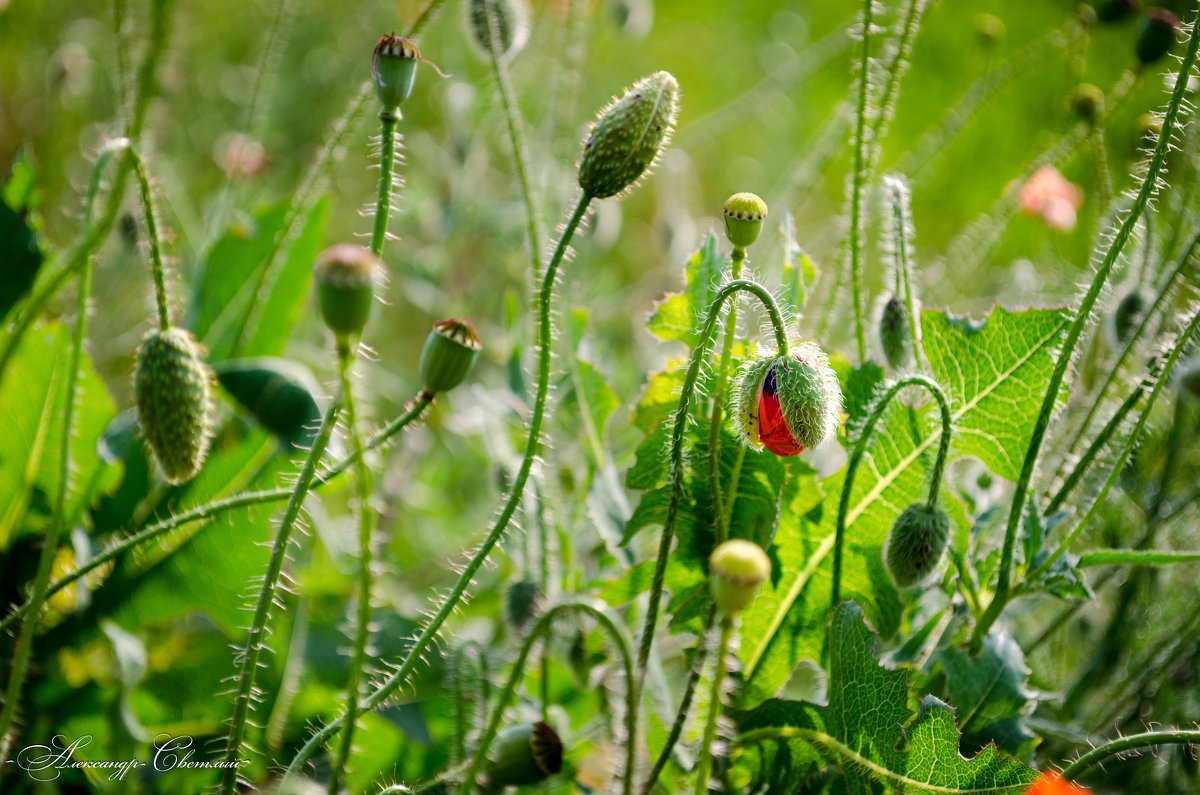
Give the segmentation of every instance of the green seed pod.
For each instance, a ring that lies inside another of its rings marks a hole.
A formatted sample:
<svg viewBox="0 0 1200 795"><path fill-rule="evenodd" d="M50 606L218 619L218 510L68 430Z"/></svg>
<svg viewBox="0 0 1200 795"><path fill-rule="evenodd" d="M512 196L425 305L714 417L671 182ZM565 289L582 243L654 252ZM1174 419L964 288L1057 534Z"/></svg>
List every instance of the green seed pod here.
<svg viewBox="0 0 1200 795"><path fill-rule="evenodd" d="M361 334L367 322L375 293L375 287L381 278L382 265L378 258L366 248L352 244L338 244L327 249L318 256L314 264L314 277L323 318L326 324L339 340L339 345L347 343L350 338Z"/></svg>
<svg viewBox="0 0 1200 795"><path fill-rule="evenodd" d="M436 322L426 341L419 361L419 374L426 391L434 394L452 389L463 381L473 365L482 346L471 323L464 319L453 318Z"/></svg>
<svg viewBox="0 0 1200 795"><path fill-rule="evenodd" d="M546 722L538 721L513 726L500 733L490 749L484 771L484 792L497 793L507 786L527 786L536 784L559 772L563 765L564 747L558 735Z"/></svg>
<svg viewBox="0 0 1200 795"><path fill-rule="evenodd" d="M468 0L464 3L465 21L469 40L483 60L490 59L492 28L489 11L494 12L499 44L497 49L501 59L508 60L520 52L528 40L529 32L527 0Z"/></svg>
<svg viewBox="0 0 1200 795"><path fill-rule="evenodd" d="M1097 4L1095 9L1097 18L1100 22L1111 23L1119 22L1138 12L1141 7L1140 0L1101 0Z"/></svg>
<svg viewBox="0 0 1200 795"><path fill-rule="evenodd" d="M1138 59L1144 65L1151 64L1166 55L1175 43L1182 29L1181 21L1171 12L1161 8L1152 8L1146 12L1139 22L1135 47L1135 52Z"/></svg>
<svg viewBox="0 0 1200 795"><path fill-rule="evenodd" d="M660 71L639 80L620 99L615 99L601 111L585 142L579 165L578 183L586 194L601 199L617 195L632 187L654 162L665 147L676 117L678 86L676 79L668 72Z"/></svg>
<svg viewBox="0 0 1200 795"><path fill-rule="evenodd" d="M886 297L881 303L879 312L878 331L881 350L887 365L893 369L901 369L908 366L912 360L912 344L907 307L904 301L898 296L893 294Z"/></svg>
<svg viewBox="0 0 1200 795"><path fill-rule="evenodd" d="M1069 97L1069 105L1071 112L1081 119L1090 123L1096 122L1103 115L1104 99L1103 91L1096 85L1089 83L1077 85Z"/></svg>
<svg viewBox="0 0 1200 795"><path fill-rule="evenodd" d="M506 590L504 604L507 619L513 628L519 632L540 612L541 591L537 582L529 578L525 578L509 585Z"/></svg>
<svg viewBox="0 0 1200 795"><path fill-rule="evenodd" d="M1147 308L1147 299L1138 288L1134 286L1119 301L1112 313L1110 331L1114 342L1118 344L1126 344L1141 322Z"/></svg>
<svg viewBox="0 0 1200 795"><path fill-rule="evenodd" d="M823 351L814 342L802 342L793 346L788 357L771 354L750 358L740 367L735 388L732 414L736 428L747 445L757 450L765 448L781 456L796 455L804 449L818 446L837 434L842 404L840 385Z"/></svg>
<svg viewBox="0 0 1200 795"><path fill-rule="evenodd" d="M742 611L753 602L762 583L770 577L771 565L766 553L757 545L747 540L733 539L720 544L712 553L709 560L710 580L714 601L719 611L726 616L732 616Z"/></svg>
<svg viewBox="0 0 1200 795"><path fill-rule="evenodd" d="M208 452L213 420L213 375L204 358L205 350L186 329L168 328L150 332L137 350L133 380L133 391L139 427L166 481L174 485L188 481L198 473Z"/></svg>
<svg viewBox="0 0 1200 795"><path fill-rule="evenodd" d="M909 506L896 520L886 542L884 553L888 571L897 587L903 589L917 584L926 578L939 564L949 539L949 518L939 507L931 509L921 502Z"/></svg>
<svg viewBox="0 0 1200 795"><path fill-rule="evenodd" d="M732 195L724 204L724 221L726 237L736 250L747 248L757 240L768 213L768 207L760 197L752 193L743 192Z"/></svg>
<svg viewBox="0 0 1200 795"><path fill-rule="evenodd" d="M375 48L372 57L372 78L377 97L384 107L389 110L399 107L411 94L414 86L417 68L422 61L419 51L414 43L393 33L382 37Z"/></svg>

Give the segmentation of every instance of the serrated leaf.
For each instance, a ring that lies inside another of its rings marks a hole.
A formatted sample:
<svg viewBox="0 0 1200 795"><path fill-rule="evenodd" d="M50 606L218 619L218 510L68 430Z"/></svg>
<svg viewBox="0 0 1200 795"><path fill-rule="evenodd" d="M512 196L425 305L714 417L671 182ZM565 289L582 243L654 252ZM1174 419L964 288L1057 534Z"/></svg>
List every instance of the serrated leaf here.
<svg viewBox="0 0 1200 795"><path fill-rule="evenodd" d="M682 292L669 294L655 305L653 313L645 326L648 330L663 340L684 342L690 350L694 346L715 292L724 271L724 261L718 251L716 236L710 231L699 249L689 258L685 270L685 284Z"/></svg>
<svg viewBox="0 0 1200 795"><path fill-rule="evenodd" d="M979 749L991 741L1010 753L1022 754L1035 738L1023 723L1033 707L1035 695L1026 685L1030 672L1023 651L1012 636L1005 633L996 633L987 637L979 654L972 656L955 647L945 648L937 655L947 679L951 701L957 706L964 745Z"/></svg>

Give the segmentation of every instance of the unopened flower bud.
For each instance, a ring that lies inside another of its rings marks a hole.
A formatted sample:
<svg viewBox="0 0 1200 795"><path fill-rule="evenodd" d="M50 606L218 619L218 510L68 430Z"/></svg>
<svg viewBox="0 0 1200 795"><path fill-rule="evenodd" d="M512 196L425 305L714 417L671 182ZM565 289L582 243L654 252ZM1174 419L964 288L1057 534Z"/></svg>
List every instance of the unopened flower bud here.
<svg viewBox="0 0 1200 795"><path fill-rule="evenodd" d="M761 231L768 212L767 204L758 196L752 193L744 192L732 195L724 204L724 222L726 236L735 249L746 249L756 241Z"/></svg>
<svg viewBox="0 0 1200 795"><path fill-rule="evenodd" d="M936 568L942 557L949 538L949 518L940 508L930 508L921 502L909 506L897 519L888 537L884 552L887 569L898 588L908 588L922 581Z"/></svg>
<svg viewBox="0 0 1200 795"><path fill-rule="evenodd" d="M765 448L780 456L796 455L804 449L818 446L835 435L839 424L842 401L840 385L824 353L814 342L803 342L794 346L788 356L769 355L752 358L742 365L738 374L733 415L742 440L756 451Z"/></svg>
<svg viewBox="0 0 1200 795"><path fill-rule="evenodd" d="M718 610L725 616L732 616L742 611L753 602L762 583L770 577L771 571L770 561L766 554L757 544L743 539L732 539L721 544L712 553L709 560L712 594Z"/></svg>
<svg viewBox="0 0 1200 795"><path fill-rule="evenodd" d="M1084 83L1077 86L1072 92L1069 99L1069 105L1072 112L1081 119L1090 123L1097 121L1103 115L1104 97L1102 90L1096 85L1089 83Z"/></svg>
<svg viewBox="0 0 1200 795"><path fill-rule="evenodd" d="M1145 65L1155 62L1167 54L1178 38L1182 29L1181 21L1172 13L1162 8L1152 8L1146 12L1139 22L1135 50L1138 60Z"/></svg>
<svg viewBox="0 0 1200 795"><path fill-rule="evenodd" d="M419 370L420 377L427 392L434 394L452 389L463 381L473 365L482 346L471 323L464 319L452 318L435 323L427 338L420 357Z"/></svg>
<svg viewBox="0 0 1200 795"><path fill-rule="evenodd" d="M1146 298L1137 287L1133 287L1121 298L1113 311L1111 326L1112 338L1115 343L1120 344L1126 343L1140 324L1147 308Z"/></svg>
<svg viewBox="0 0 1200 795"><path fill-rule="evenodd" d="M349 339L361 334L366 325L374 298L376 286L381 279L382 263L369 249L353 244L338 244L323 251L315 260L313 272L323 320L338 339L340 345L346 345Z"/></svg>
<svg viewBox="0 0 1200 795"><path fill-rule="evenodd" d="M674 77L666 71L660 71L639 80L621 97L613 101L601 111L585 142L579 166L579 183L584 192L594 198L607 198L621 193L634 185L653 163L665 147L676 117L678 85Z"/></svg>
<svg viewBox="0 0 1200 795"><path fill-rule="evenodd" d="M214 411L212 392L213 374L206 362L204 349L186 329L169 328L151 331L137 351L133 379L133 390L138 422L149 448L165 479L172 484L181 484L193 478L199 471L208 452Z"/></svg>
<svg viewBox="0 0 1200 795"><path fill-rule="evenodd" d="M484 771L484 792L497 793L509 786L528 786L536 784L559 772L563 765L564 748L561 740L553 728L543 721L514 725L500 733L492 745Z"/></svg>
<svg viewBox="0 0 1200 795"><path fill-rule="evenodd" d="M1140 0L1100 0L1095 7L1096 14L1099 21L1109 23L1119 22L1131 16L1140 10L1141 6Z"/></svg>
<svg viewBox="0 0 1200 795"><path fill-rule="evenodd" d="M907 307L903 299L899 296L893 294L886 297L880 306L878 328L880 347L886 362L891 369L902 369L912 361L912 347L911 332Z"/></svg>
<svg viewBox="0 0 1200 795"><path fill-rule="evenodd" d="M497 52L500 58L506 60L515 56L525 45L529 37L528 10L526 0L468 0L464 5L468 40L478 49L480 56L486 60L490 58L493 18L498 36Z"/></svg>

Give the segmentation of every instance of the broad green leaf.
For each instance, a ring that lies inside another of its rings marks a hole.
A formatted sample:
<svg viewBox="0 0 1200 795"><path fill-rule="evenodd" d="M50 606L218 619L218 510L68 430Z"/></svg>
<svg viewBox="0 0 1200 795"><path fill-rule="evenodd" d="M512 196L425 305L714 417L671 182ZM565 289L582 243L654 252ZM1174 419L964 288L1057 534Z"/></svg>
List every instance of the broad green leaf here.
<svg viewBox="0 0 1200 795"><path fill-rule="evenodd" d="M309 370L297 362L271 357L228 360L214 364L214 369L223 388L264 428L280 437L282 441L305 448L315 435L322 413L315 396L321 389Z"/></svg>
<svg viewBox="0 0 1200 795"><path fill-rule="evenodd" d="M947 680L950 698L957 708L959 729L963 735L963 745L979 749L991 741L1010 753L1024 755L1035 738L1025 725L1025 719L1034 707L1035 694L1026 685L1030 671L1026 665L1024 653L1013 637L1004 632L987 636L979 655L972 656L954 646L939 651L938 657Z"/></svg>
<svg viewBox="0 0 1200 795"><path fill-rule="evenodd" d="M684 342L690 350L695 344L698 334L724 271L724 260L718 250L716 237L710 231L699 249L688 260L685 270L685 284L682 292L669 294L655 305L653 314L647 323L647 330L664 340L674 340Z"/></svg>
<svg viewBox="0 0 1200 795"><path fill-rule="evenodd" d="M784 777L790 772L778 769L782 762L793 766L792 775L803 775L829 763L841 768L848 793L873 793L879 784L903 793L978 793L1019 795L1038 774L1019 762L1002 757L990 746L971 759L961 756L953 709L934 698L926 698L913 720L907 674L904 670L889 670L880 665L872 652L879 636L863 621L862 612L853 602L845 602L834 612L829 629L829 702L825 706L773 699L753 710L733 713L740 734L776 735L776 739L760 739L736 756L735 765L747 767L751 778ZM787 745L788 755L756 749L756 745Z"/></svg>

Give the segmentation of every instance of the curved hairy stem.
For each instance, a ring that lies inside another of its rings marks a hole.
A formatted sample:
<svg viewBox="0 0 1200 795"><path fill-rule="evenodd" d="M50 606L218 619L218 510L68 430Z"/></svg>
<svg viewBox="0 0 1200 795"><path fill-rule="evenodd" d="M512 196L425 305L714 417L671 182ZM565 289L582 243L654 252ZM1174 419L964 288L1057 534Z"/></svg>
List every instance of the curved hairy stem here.
<svg viewBox="0 0 1200 795"><path fill-rule="evenodd" d="M1200 730L1177 730L1171 730L1147 732L1119 738L1093 749L1066 767L1061 774L1064 780L1071 781L1076 780L1090 769L1112 756L1128 751L1170 744L1200 744Z"/></svg>
<svg viewBox="0 0 1200 795"><path fill-rule="evenodd" d="M723 422L726 385L737 331L737 304L735 300L729 308L724 330L723 346L713 389L712 408L709 427L708 466L708 480L714 518L714 527L717 544L725 540L726 524L723 520L724 510L719 475L719 462L721 438L720 433ZM731 278L736 280L741 278L745 256L745 248L734 246L731 257Z"/></svg>
<svg viewBox="0 0 1200 795"><path fill-rule="evenodd" d="M923 360L918 309L911 285L911 259L909 231L912 225L910 214L910 198L908 189L902 177L885 177L884 182L888 191L892 213L893 234L894 242L895 294L904 298L908 322L913 364L916 368L920 368Z"/></svg>
<svg viewBox="0 0 1200 795"><path fill-rule="evenodd" d="M592 616L609 636L621 657L622 669L626 679L625 693L626 699L625 729L626 735L623 739L625 750L625 769L623 775L623 795L631 795L636 757L637 741L636 698L633 679L633 666L629 640L622 629L606 612L586 602L569 601L555 605L546 611L530 631L514 664L512 672L500 694L490 720L481 737L460 789L460 795L466 795L474 785L486 759L486 755L498 732L505 710L514 697L517 686L524 674L529 655L538 639L548 634L554 619L568 613L582 613Z"/></svg>
<svg viewBox="0 0 1200 795"><path fill-rule="evenodd" d="M390 217L393 183L393 171L395 156L396 129L399 118L398 111L394 108L384 107L379 113L381 124L381 132L380 167L377 196L370 247L372 253L381 257L387 237L387 228Z"/></svg>
<svg viewBox="0 0 1200 795"><path fill-rule="evenodd" d="M1195 62L1200 41L1200 25L1193 25L1189 46L1179 70L1174 90L1163 121L1162 131L1143 183L1129 211L1116 233L1077 312L1051 375L1016 486L1009 514L999 568L997 587L992 601L976 626L971 643L973 649L980 648L989 628L1004 609L1010 597L1013 558L1018 531L1041 448L1064 378L1072 360L1077 343L1089 319L1092 310L1124 245L1155 190L1158 178L1171 145L1171 138L1179 117L1190 73Z"/></svg>
<svg viewBox="0 0 1200 795"><path fill-rule="evenodd" d="M405 683L422 659L442 625L459 605L475 575L504 534L521 501L524 488L541 444L541 431L548 397L552 343L551 304L556 274L571 240L593 198L585 193L580 198L546 269L538 297L538 385L530 421L524 458L505 503L483 542L463 569L457 581L431 618L425 623L404 659L364 702L365 709L374 709ZM346 723L339 717L314 733L293 759L285 773L285 780L295 774L327 738L341 730Z"/></svg>
<svg viewBox="0 0 1200 795"><path fill-rule="evenodd" d="M454 765L465 762L467 733L466 693L463 686L464 670L468 650L473 651L478 664L479 690L477 695L479 707L486 716L490 694L490 685L488 679L488 664L485 647L477 641L469 640L457 647L454 654L452 687L455 705L455 727L453 752L450 759Z"/></svg>
<svg viewBox="0 0 1200 795"><path fill-rule="evenodd" d="M694 790L695 795L705 795L709 789L709 778L712 762L712 746L716 738L716 728L722 708L721 696L726 670L726 659L735 622L732 617L724 616L721 621L721 627L713 678L711 685L708 713L701 745Z"/></svg>
<svg viewBox="0 0 1200 795"><path fill-rule="evenodd" d="M160 330L170 329L170 323L160 240L154 210L148 173L143 160L137 153L135 149L131 148L128 155L134 160L134 172L137 179L147 232L147 239L150 256L150 261L155 293L158 323Z"/></svg>
<svg viewBox="0 0 1200 795"><path fill-rule="evenodd" d="M894 382L875 404L856 443L849 460L840 498L835 536L831 593L831 611L841 602L840 590L844 539L851 493L856 473L866 452L867 446L878 424L889 404L906 386L920 386L931 393L938 403L941 419L941 428L938 453L931 476L926 504L931 508L936 507L952 434L952 419L948 401L941 387L934 380L922 375L911 375Z"/></svg>
<svg viewBox="0 0 1200 795"><path fill-rule="evenodd" d="M778 355L786 356L788 351L788 338L781 314L771 293L757 282L749 280L736 280L725 284L714 297L692 353L682 387L679 405L674 418L669 456L670 464L671 490L639 645L637 663L637 690L639 697L643 686L655 629L664 582L667 562L673 540L679 505L682 499L684 482L683 443L688 423L690 404L702 362L706 356L725 302L731 296L740 291L750 292L758 298L766 308L776 336Z"/></svg>
<svg viewBox="0 0 1200 795"><path fill-rule="evenodd" d="M263 645L263 639L290 537L315 474L317 466L327 446L337 421L337 417L345 397L339 390L339 394L327 409L318 432L303 463L296 483L291 493L275 538L247 637L240 653L240 664L234 702L234 709L227 738L220 792L224 795L231 795L237 784L238 759L241 752L254 691L254 682Z"/></svg>

